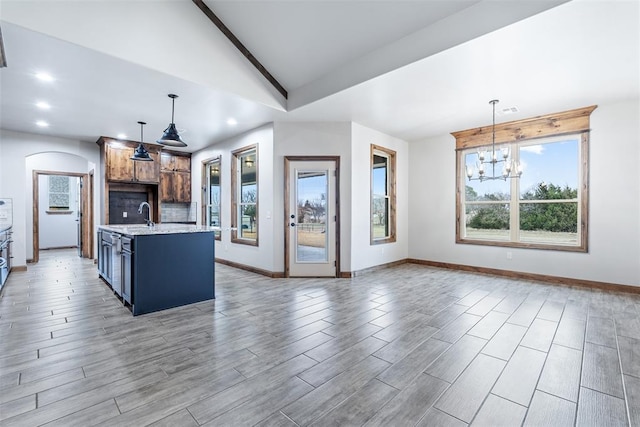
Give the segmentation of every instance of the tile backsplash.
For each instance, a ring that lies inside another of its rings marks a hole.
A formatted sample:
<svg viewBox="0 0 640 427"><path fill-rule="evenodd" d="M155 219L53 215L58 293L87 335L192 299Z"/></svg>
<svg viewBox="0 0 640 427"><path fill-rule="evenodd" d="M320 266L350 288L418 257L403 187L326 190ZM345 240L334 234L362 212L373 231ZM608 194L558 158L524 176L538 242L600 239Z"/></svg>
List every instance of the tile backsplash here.
<svg viewBox="0 0 640 427"><path fill-rule="evenodd" d="M171 223L196 222L197 218L197 205L196 201L191 203L160 203L161 219L161 223Z"/></svg>

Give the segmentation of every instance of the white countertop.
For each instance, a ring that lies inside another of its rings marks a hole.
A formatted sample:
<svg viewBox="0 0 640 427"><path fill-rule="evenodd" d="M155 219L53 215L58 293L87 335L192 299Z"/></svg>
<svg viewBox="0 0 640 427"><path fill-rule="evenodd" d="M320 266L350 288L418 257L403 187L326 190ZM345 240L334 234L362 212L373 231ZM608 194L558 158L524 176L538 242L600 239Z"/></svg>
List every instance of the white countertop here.
<svg viewBox="0 0 640 427"><path fill-rule="evenodd" d="M186 224L157 224L153 226L147 226L143 224L128 224L124 225L99 225L98 228L107 231L119 233L132 236L143 235L166 234L195 233L219 231L220 227Z"/></svg>

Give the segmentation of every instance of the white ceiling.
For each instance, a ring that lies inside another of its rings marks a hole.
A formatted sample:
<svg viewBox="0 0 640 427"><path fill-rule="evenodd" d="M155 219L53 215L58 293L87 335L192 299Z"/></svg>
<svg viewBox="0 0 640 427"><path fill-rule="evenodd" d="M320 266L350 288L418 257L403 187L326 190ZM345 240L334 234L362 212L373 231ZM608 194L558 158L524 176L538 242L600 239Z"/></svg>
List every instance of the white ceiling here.
<svg viewBox="0 0 640 427"><path fill-rule="evenodd" d="M9 67L0 70L0 128L63 137L93 143L100 135L114 136L124 131L132 140L139 140L138 120L146 121L145 142L154 142L170 121L170 92L177 93L175 121L191 152L271 121L353 121L411 142L489 123L491 115L489 99L500 98L498 108L516 105L521 112L498 118L499 122L640 96L640 4L633 0L605 1L575 0L534 15L533 7L547 8L560 2L442 1L207 1L208 5L289 92L288 108L269 86L234 49L224 45L219 32L191 2L180 4L183 29L173 33L150 18L144 34L158 27L165 32L144 40L123 22L101 40L95 30L103 13L92 13L95 21L87 22L85 11L76 11L77 21L69 14L46 21L47 16L66 7L116 7L106 2L56 2L50 1L14 2L2 0L1 27ZM147 0L140 2L117 2L118 7L153 7L157 13L176 5L163 0ZM153 41L168 35L175 38L177 46L160 46L139 62ZM207 44L180 46L190 29L206 43L218 43L214 53ZM48 69L57 79L47 85L32 78L34 72ZM132 52L120 55L117 37L132 46ZM53 105L50 111L39 111L34 104L41 99ZM51 123L45 130L35 126L36 119ZM225 124L231 116L239 122L235 127ZM216 69L200 69L210 59ZM206 79L217 72L227 80ZM171 64L171 58L184 58L183 64ZM127 22L136 27L134 12Z"/></svg>

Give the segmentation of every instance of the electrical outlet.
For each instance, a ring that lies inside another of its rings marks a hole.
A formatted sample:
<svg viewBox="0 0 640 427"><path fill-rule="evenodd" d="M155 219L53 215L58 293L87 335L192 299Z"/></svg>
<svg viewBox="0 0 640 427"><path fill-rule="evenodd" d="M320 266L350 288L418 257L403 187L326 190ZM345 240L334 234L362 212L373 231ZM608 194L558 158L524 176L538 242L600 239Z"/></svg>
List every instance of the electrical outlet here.
<svg viewBox="0 0 640 427"><path fill-rule="evenodd" d="M123 218L127 218L127 213L125 210L123 213Z"/></svg>
<svg viewBox="0 0 640 427"><path fill-rule="evenodd" d="M506 254L506 258L509 260L513 259L512 258L512 252L510 251L509 250Z"/></svg>

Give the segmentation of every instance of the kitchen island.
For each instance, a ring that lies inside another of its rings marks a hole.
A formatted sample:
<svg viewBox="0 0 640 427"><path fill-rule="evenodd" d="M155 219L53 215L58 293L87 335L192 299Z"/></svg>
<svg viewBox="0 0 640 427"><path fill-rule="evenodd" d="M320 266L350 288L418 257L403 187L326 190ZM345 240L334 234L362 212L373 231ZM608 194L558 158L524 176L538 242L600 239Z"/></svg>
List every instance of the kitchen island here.
<svg viewBox="0 0 640 427"><path fill-rule="evenodd" d="M215 298L214 261L214 235L215 227L179 224L159 224L152 226L136 225L102 225L98 227L98 267L99 275L130 308L134 316L211 299Z"/></svg>

